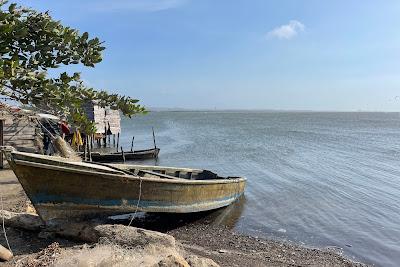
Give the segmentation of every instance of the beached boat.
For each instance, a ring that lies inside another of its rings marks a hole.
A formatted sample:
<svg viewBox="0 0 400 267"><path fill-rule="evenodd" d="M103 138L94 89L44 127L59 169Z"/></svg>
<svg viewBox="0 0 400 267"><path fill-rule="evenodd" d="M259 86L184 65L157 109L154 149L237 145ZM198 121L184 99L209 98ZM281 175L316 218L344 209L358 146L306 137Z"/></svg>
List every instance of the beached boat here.
<svg viewBox="0 0 400 267"><path fill-rule="evenodd" d="M110 162L119 162L124 161L139 160L143 160L148 159L157 158L160 151L160 149L158 148L153 148L151 149L139 150L123 152L112 152L108 153L96 152L91 152L92 161L97 162L101 162L105 163ZM82 158L84 157L84 153L79 153Z"/></svg>
<svg viewBox="0 0 400 267"><path fill-rule="evenodd" d="M13 151L9 150L3 150L10 165L32 203L43 220L47 221L58 218L63 219L74 219L106 215L127 213L136 211L178 213L190 213L215 209L230 205L242 195L245 189L246 179L239 177L221 177L211 171L194 169L151 166L127 165L107 165L99 163L73 162L61 157L54 157Z"/></svg>

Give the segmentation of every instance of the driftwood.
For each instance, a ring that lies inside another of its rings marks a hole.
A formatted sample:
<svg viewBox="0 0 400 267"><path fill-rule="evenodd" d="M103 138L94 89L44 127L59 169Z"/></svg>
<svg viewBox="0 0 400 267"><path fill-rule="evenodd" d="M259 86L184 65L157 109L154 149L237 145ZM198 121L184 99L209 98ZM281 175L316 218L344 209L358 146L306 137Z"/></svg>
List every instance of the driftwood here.
<svg viewBox="0 0 400 267"><path fill-rule="evenodd" d="M18 213L2 210L0 212L0 218L4 218L5 225L10 227L19 228L31 231L40 231L44 226L44 224L38 215L29 213Z"/></svg>
<svg viewBox="0 0 400 267"><path fill-rule="evenodd" d="M13 255L10 251L1 245L0 246L0 259L4 261L8 261L12 259Z"/></svg>

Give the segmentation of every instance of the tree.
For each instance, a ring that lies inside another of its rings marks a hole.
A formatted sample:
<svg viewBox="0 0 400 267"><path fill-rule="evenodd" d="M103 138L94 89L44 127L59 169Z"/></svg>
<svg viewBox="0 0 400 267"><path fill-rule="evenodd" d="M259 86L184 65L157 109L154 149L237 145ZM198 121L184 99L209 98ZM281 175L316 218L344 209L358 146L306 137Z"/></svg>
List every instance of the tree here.
<svg viewBox="0 0 400 267"><path fill-rule="evenodd" d="M138 104L138 100L129 97L108 93L103 90L96 90L85 85L80 78L80 73L71 73L64 72L49 76L47 70L57 68L64 65L79 64L89 67L93 67L102 60L101 52L105 49L102 42L97 38L90 39L87 32L80 34L77 30L63 25L51 17L48 12L40 12L27 8L18 6L14 3L8 4L5 0L0 0L0 94L26 105L60 116L66 116L70 122L75 122L85 133L93 133L95 129L93 123L89 121L82 108L83 104L89 101L93 101L101 107L109 107L116 110L120 110L123 114L130 117L135 114L145 112L145 108Z"/></svg>

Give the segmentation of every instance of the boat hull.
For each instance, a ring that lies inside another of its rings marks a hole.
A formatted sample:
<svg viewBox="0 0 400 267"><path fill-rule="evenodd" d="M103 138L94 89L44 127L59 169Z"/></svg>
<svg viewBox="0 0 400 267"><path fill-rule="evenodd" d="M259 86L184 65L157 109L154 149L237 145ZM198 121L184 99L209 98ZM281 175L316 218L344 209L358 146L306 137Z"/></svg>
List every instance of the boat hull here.
<svg viewBox="0 0 400 267"><path fill-rule="evenodd" d="M138 177L119 173L108 173L77 167L72 167L64 163L48 165L34 160L29 160L26 156L18 158L14 156L10 159L10 164L28 196L41 218L46 221L59 218L68 219L105 215L127 213L135 211L179 213L192 213L220 208L230 204L243 194L245 187L245 178L206 180L167 179Z"/></svg>
<svg viewBox="0 0 400 267"><path fill-rule="evenodd" d="M124 152L122 155L122 152L104 153L93 152L91 153L92 159L92 161L97 162L101 162L105 163L116 162L128 161L137 160L141 160L157 158L160 151L159 147L153 149L139 150L131 152L132 151ZM84 155L82 152L81 156L83 159Z"/></svg>

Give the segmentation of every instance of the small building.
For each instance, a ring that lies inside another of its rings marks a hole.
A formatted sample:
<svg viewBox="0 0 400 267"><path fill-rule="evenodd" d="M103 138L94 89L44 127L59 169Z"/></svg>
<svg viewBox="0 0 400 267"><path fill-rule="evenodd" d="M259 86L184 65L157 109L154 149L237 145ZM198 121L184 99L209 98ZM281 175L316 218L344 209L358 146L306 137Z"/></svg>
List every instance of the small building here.
<svg viewBox="0 0 400 267"><path fill-rule="evenodd" d="M96 126L96 134L111 135L119 134L121 131L121 119L120 114L118 110L114 110L108 107L104 108L101 107L92 102L88 102L84 107L86 114L91 121L95 122Z"/></svg>
<svg viewBox="0 0 400 267"><path fill-rule="evenodd" d="M11 146L19 151L26 152L44 154L47 148L46 145L50 139L49 140L48 132L50 132L54 135L59 135L60 130L58 126L59 117L53 116L54 115L37 113L33 111L7 105L8 104L0 103L0 146ZM0 168L6 165L0 152ZM42 127L46 127L46 132Z"/></svg>
<svg viewBox="0 0 400 267"><path fill-rule="evenodd" d="M37 122L38 116L34 112L21 109L16 107L12 107L4 104L0 104L0 145L5 146L12 146L19 151L35 153L43 153L43 136L41 128ZM2 153L0 153L0 168L3 168L5 164Z"/></svg>
<svg viewBox="0 0 400 267"><path fill-rule="evenodd" d="M1 123L0 128L0 136L3 146L12 146L19 151L29 152L34 153L42 153L43 147L43 133L41 128L37 121L41 118L38 115L31 111L20 109L16 107L1 105L0 108L0 119Z"/></svg>

